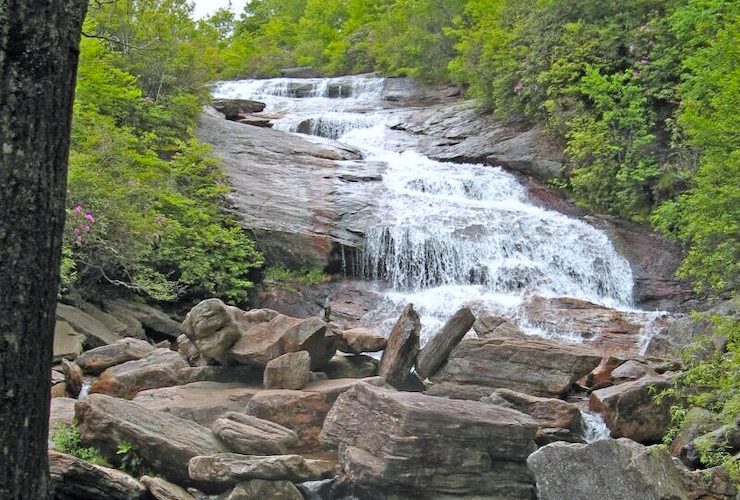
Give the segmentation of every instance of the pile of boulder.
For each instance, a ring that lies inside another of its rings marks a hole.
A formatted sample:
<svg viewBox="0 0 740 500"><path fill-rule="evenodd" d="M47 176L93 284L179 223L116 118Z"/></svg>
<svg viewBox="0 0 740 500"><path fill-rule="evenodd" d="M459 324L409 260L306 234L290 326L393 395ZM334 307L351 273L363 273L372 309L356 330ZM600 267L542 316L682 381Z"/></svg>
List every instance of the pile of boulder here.
<svg viewBox="0 0 740 500"><path fill-rule="evenodd" d="M567 344L528 335L502 317L475 315L467 307L458 311L421 348L421 320L411 304L405 308L388 336L367 327L341 330L317 317L293 318L269 309L242 310L211 298L196 305L166 343L156 345L140 336L113 338L64 361L56 377L64 387L52 401L51 427L75 423L82 445L95 447L111 465L126 468L120 447L136 457L137 477L53 450L49 453L55 498L175 499L330 498L389 499L512 498L733 498L737 491L720 468L697 472L696 440L713 434L740 450L738 427L709 423L706 415L697 415L670 449L655 446L668 426L668 400L656 405L653 390L668 386L679 364L675 360L624 354L603 354L596 345ZM584 418L586 407L602 415L614 438L589 443Z"/></svg>

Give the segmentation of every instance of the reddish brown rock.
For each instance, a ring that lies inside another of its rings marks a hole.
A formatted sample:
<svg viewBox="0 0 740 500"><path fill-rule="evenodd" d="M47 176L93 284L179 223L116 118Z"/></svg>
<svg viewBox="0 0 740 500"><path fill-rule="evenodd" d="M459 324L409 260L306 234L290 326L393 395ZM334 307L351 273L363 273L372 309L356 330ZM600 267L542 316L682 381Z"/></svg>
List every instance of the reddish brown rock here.
<svg viewBox="0 0 740 500"><path fill-rule="evenodd" d="M442 367L447 360L448 356L471 328L476 320L475 317L469 308L465 307L457 311L453 316L449 318L440 331L434 334L427 342L424 347L419 353L416 363L416 367L418 375L422 379L432 376Z"/></svg>
<svg viewBox="0 0 740 500"><path fill-rule="evenodd" d="M378 352L385 349L387 342L386 338L380 333L375 330L368 328L355 328L342 331L337 344L338 350L350 354L360 354L366 352Z"/></svg>
<svg viewBox="0 0 740 500"><path fill-rule="evenodd" d="M95 348L81 354L76 361L85 373L96 375L109 368L129 361L138 360L143 358L156 348L144 340L129 338L124 338L112 344Z"/></svg>
<svg viewBox="0 0 740 500"><path fill-rule="evenodd" d="M590 396L589 406L591 410L602 414L614 437L626 437L638 442L649 443L660 442L670 423L669 409L671 402L669 398L664 398L660 405L655 402L654 397L656 393L670 386L671 378L667 376L648 376L641 379L593 391Z"/></svg>
<svg viewBox="0 0 740 500"><path fill-rule="evenodd" d="M555 398L541 398L532 396L507 389L497 389L494 394L509 402L513 408L532 417L542 428L560 428L569 430L578 433L582 432L582 422L581 413L578 407L571 403Z"/></svg>

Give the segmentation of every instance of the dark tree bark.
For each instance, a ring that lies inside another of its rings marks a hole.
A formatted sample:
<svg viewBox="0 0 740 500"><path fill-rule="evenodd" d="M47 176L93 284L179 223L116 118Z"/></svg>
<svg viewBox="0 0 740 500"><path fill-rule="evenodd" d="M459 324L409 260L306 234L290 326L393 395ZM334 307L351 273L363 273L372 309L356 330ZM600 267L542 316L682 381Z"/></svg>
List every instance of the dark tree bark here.
<svg viewBox="0 0 740 500"><path fill-rule="evenodd" d="M48 498L48 474L47 441L54 318L62 237L71 115L81 27L88 0L0 0L0 500L31 500Z"/></svg>

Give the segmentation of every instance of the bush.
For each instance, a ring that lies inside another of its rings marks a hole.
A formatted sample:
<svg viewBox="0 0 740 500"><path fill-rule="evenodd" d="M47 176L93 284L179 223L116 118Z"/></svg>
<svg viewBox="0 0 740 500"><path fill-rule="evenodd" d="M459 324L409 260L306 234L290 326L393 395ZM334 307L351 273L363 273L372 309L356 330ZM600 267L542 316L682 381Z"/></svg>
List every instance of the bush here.
<svg viewBox="0 0 740 500"><path fill-rule="evenodd" d="M51 439L54 444L54 449L60 452L68 454L94 464L109 467L111 466L100 453L99 449L92 447L82 447L81 440L77 427L73 424L69 425L64 424L59 426L51 435Z"/></svg>

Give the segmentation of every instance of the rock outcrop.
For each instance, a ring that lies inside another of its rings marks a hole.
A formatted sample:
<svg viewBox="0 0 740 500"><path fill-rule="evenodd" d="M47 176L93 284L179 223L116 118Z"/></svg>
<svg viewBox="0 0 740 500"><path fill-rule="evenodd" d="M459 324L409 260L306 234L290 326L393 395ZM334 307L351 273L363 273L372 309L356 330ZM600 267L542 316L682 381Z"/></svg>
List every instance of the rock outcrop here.
<svg viewBox="0 0 740 500"><path fill-rule="evenodd" d="M292 389L296 390L301 389L310 381L311 357L307 351L299 351L297 352L289 352L269 361L265 367L263 384L266 389Z"/></svg>
<svg viewBox="0 0 740 500"><path fill-rule="evenodd" d="M340 468L347 479L358 486L372 491L379 490L391 496L429 498L468 496L476 498L533 498L533 484L525 464L526 457L537 448L534 442L537 425L531 418L514 410L471 401L455 401L413 393L400 392L361 384L341 396L328 416L321 434L322 443L338 448Z"/></svg>
<svg viewBox="0 0 740 500"><path fill-rule="evenodd" d="M376 188L383 165L371 163L360 165L342 160L360 160L360 152L338 144L315 143L294 135L266 128L251 127L226 120L213 110L202 114L197 134L200 139L213 147L214 154L220 159L232 187L231 200L245 227L252 232L259 248L269 261L295 268L310 266L324 268L333 263L339 266L341 259L340 250L342 246L361 247L364 232L371 217L374 200L371 192ZM363 183L363 190L357 188L356 183Z"/></svg>

